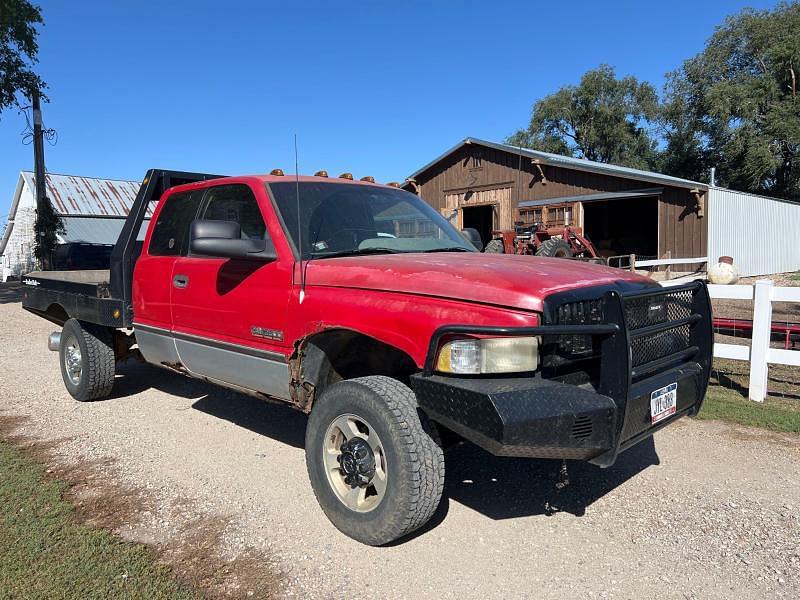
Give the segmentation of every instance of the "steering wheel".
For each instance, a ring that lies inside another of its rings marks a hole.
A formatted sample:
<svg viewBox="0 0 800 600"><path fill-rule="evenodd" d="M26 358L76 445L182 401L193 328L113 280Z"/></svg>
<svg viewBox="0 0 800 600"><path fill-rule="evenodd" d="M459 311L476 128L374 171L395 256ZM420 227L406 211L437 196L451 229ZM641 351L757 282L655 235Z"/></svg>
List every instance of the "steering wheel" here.
<svg viewBox="0 0 800 600"><path fill-rule="evenodd" d="M376 233L372 229L353 227L339 229L330 235L324 240L328 245L328 249L344 250L353 249L357 249L359 245L359 232L365 232L369 235L363 239L375 237Z"/></svg>

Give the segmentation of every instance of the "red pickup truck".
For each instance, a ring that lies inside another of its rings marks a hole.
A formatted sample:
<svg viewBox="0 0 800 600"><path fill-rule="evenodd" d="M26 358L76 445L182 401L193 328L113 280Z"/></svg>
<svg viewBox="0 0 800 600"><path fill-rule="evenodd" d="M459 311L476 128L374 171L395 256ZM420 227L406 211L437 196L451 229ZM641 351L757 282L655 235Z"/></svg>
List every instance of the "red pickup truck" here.
<svg viewBox="0 0 800 600"><path fill-rule="evenodd" d="M316 498L333 524L346 534L372 546L388 543L422 526L433 515L442 495L445 470L443 439L467 440L496 455L586 460L602 466L612 465L618 454L679 417L698 413L707 387L712 351L711 314L703 282L667 289L632 273L571 260L482 253L419 197L399 189L349 177L263 176L229 177L149 170L112 255L110 271L34 272L25 276L24 308L63 327L48 340L57 351L65 387L77 401L95 400L110 394L118 361L135 355L153 364L266 399L286 402L309 415L306 436L307 470ZM148 211L153 212L142 243L137 241Z"/></svg>

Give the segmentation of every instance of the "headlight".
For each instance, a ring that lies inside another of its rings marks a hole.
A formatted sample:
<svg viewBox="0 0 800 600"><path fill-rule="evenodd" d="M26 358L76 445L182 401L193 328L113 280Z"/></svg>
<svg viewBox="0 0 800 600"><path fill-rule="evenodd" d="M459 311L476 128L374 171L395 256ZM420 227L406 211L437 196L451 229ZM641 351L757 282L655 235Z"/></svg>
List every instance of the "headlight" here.
<svg viewBox="0 0 800 600"><path fill-rule="evenodd" d="M538 355L539 337L508 337L506 338L469 339L460 339L445 343L439 350L436 366L436 370L443 373L460 374L481 374L526 372L535 371L538 366Z"/></svg>

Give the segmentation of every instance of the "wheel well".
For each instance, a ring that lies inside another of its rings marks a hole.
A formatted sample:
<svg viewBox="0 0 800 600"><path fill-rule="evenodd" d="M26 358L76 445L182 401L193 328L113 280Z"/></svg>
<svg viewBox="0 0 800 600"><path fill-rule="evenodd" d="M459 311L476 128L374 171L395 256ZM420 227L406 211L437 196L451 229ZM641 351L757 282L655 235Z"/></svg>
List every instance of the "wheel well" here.
<svg viewBox="0 0 800 600"><path fill-rule="evenodd" d="M64 323L70 318L67 312L61 305L55 303L48 306L47 310L41 313L41 316L58 325L63 327Z"/></svg>
<svg viewBox="0 0 800 600"><path fill-rule="evenodd" d="M338 381L371 375L384 375L408 383L409 376L419 370L414 361L407 353L390 345L356 331L344 329L335 329L322 332L304 339L290 362L292 377L294 400L305 412L310 411L314 400L329 385Z"/></svg>

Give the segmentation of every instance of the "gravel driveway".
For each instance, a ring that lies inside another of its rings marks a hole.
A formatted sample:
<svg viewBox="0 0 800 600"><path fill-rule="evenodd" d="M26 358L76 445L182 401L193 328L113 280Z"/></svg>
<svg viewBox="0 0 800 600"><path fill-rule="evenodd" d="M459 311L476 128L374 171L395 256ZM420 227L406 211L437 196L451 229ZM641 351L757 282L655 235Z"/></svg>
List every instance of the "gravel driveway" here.
<svg viewBox="0 0 800 600"><path fill-rule="evenodd" d="M558 463L495 458L469 445L456 448L447 455L447 485L441 509L427 528L411 539L388 548L367 548L341 535L327 522L315 501L306 476L302 447L305 416L142 364L122 366L112 400L83 404L72 401L61 383L56 354L46 351L46 336L55 326L24 312L11 296L4 296L0 304L0 419L14 426L14 434L49 443L53 462L75 466L90 465L93 476L82 483L88 489L111 485L142 495L141 510L121 516L116 529L128 537L180 550L193 542L190 533L202 523L220 523L220 538L204 549L227 559L246 554L251 570L280 573L275 594L288 597L441 598L729 598L800 597L800 436L772 434L714 423L683 420L622 455L614 468L603 470L582 463L570 466L571 485L556 496L554 485ZM262 595L256 579L230 586L232 595ZM544 507L548 501L561 510L548 517Z"/></svg>

